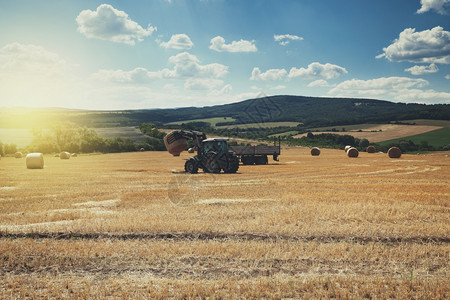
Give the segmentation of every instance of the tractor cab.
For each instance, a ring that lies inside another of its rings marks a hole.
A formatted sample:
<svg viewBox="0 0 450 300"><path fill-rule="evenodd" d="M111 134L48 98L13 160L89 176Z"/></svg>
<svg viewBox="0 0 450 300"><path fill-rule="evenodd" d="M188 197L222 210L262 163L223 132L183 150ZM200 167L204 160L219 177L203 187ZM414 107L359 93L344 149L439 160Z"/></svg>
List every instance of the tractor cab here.
<svg viewBox="0 0 450 300"><path fill-rule="evenodd" d="M224 138L208 138L202 141L202 143L203 153L201 154L205 155L210 152L216 152L214 153L219 154L228 153L229 152L227 144L228 139Z"/></svg>

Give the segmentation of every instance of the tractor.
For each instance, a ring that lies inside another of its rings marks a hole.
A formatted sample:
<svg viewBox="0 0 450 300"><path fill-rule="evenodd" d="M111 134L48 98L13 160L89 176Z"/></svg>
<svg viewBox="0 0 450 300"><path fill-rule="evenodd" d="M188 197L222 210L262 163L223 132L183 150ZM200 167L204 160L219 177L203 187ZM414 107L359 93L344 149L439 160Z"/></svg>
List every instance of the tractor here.
<svg viewBox="0 0 450 300"><path fill-rule="evenodd" d="M236 173L239 167L239 159L234 152L228 149L227 140L226 138L207 138L204 133L196 131L187 131L182 130L178 131L173 131L164 138L165 145L168 151L175 156L179 156L180 153L186 149L188 144L187 141L189 139L193 140L194 147L188 150L189 153L194 153L196 150L198 155L188 158L185 164L185 171L193 174L197 173L199 168L208 173L220 173L222 169L226 173Z"/></svg>

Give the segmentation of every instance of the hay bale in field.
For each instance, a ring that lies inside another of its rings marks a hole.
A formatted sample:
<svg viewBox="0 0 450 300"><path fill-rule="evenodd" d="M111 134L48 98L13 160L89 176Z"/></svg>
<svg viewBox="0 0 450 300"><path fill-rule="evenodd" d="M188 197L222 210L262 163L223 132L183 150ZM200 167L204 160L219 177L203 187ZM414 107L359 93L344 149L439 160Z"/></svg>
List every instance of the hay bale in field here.
<svg viewBox="0 0 450 300"><path fill-rule="evenodd" d="M187 149L188 143L187 139L182 136L176 131L172 131L164 137L164 143L167 150L170 153L174 156L179 156L181 152L182 152Z"/></svg>
<svg viewBox="0 0 450 300"><path fill-rule="evenodd" d="M72 153L71 156L73 157L77 157L78 156L77 153Z"/></svg>
<svg viewBox="0 0 450 300"><path fill-rule="evenodd" d="M368 154L369 153L375 153L376 151L375 147L373 146L368 146L366 150Z"/></svg>
<svg viewBox="0 0 450 300"><path fill-rule="evenodd" d="M351 145L347 145L347 147L346 145L344 149L346 153L348 150L348 149L353 148L350 146Z"/></svg>
<svg viewBox="0 0 450 300"><path fill-rule="evenodd" d="M352 157L354 158L358 157L359 153L359 152L356 148L352 147L347 150L347 155L348 157Z"/></svg>
<svg viewBox="0 0 450 300"><path fill-rule="evenodd" d="M146 150L144 148L140 148L140 152L144 152Z"/></svg>
<svg viewBox="0 0 450 300"><path fill-rule="evenodd" d="M23 156L22 152L16 152L14 156L16 158L22 158Z"/></svg>
<svg viewBox="0 0 450 300"><path fill-rule="evenodd" d="M314 156L319 156L320 154L320 149L316 147L313 147L311 150L311 155Z"/></svg>
<svg viewBox="0 0 450 300"><path fill-rule="evenodd" d="M26 157L26 165L28 169L43 169L44 167L44 158L42 153L29 153Z"/></svg>
<svg viewBox="0 0 450 300"><path fill-rule="evenodd" d="M400 149L397 147L392 147L388 150L388 154L389 158L400 158L402 153Z"/></svg>
<svg viewBox="0 0 450 300"><path fill-rule="evenodd" d="M60 159L70 159L71 156L69 152L66 152L64 151L59 154Z"/></svg>

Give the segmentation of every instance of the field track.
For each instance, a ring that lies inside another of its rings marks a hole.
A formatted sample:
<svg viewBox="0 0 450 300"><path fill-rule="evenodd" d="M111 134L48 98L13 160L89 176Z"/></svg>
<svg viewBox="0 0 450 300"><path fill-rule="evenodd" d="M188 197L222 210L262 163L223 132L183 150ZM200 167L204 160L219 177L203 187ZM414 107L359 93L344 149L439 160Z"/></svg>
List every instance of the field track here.
<svg viewBox="0 0 450 300"><path fill-rule="evenodd" d="M314 132L314 134L326 133L330 133L344 135L351 135L357 138L361 139L365 138L374 143L394 139L401 138L424 133L432 131L437 129L444 128L439 126L421 125L408 125L386 124L382 124L367 128L360 132L358 131L334 132ZM294 138L300 138L307 135L306 133L294 136Z"/></svg>
<svg viewBox="0 0 450 300"><path fill-rule="evenodd" d="M390 159L383 153L370 154L363 152L356 158L348 158L343 150L322 149L320 157L312 157L306 148L283 149L279 162L270 161L266 166L241 166L237 174L187 174L182 171L187 152L176 158L165 152L151 152L81 156L65 160L49 156L45 158L45 168L41 170L26 170L24 159L4 158L0 159L0 298L205 298L214 296L218 298L360 298L445 299L450 297L449 265L450 249L450 159L447 152L425 155L404 155L399 159Z"/></svg>

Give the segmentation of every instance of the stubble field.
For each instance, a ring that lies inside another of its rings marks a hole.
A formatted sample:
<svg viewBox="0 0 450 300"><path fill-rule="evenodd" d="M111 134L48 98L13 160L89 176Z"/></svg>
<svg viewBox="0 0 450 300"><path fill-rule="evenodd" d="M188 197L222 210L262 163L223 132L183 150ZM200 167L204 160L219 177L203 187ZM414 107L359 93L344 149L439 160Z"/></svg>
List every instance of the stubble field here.
<svg viewBox="0 0 450 300"><path fill-rule="evenodd" d="M45 168L41 170L26 170L24 159L2 158L0 164L0 298L194 298L198 297L233 298L333 297L348 298L449 298L450 213L450 160L447 153L423 155L403 155L401 159L389 159L386 154L362 154L357 158L348 158L343 150L323 150L319 157L310 156L308 148L282 149L281 161L264 166L241 166L237 174L187 174L183 172L185 153L181 157L172 157L166 152L151 152L82 156L64 160L45 156Z"/></svg>

